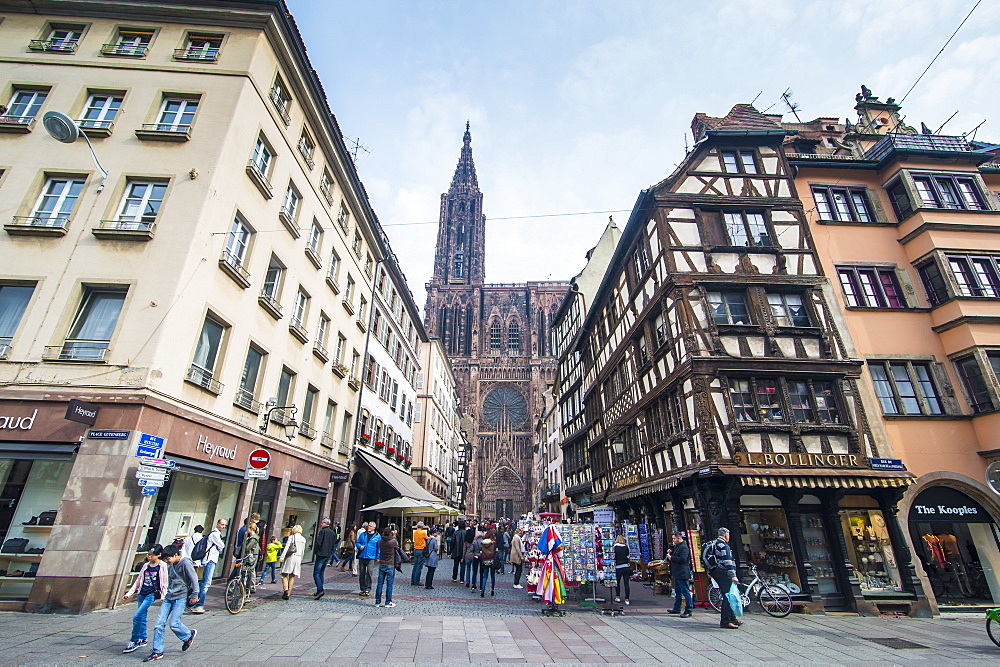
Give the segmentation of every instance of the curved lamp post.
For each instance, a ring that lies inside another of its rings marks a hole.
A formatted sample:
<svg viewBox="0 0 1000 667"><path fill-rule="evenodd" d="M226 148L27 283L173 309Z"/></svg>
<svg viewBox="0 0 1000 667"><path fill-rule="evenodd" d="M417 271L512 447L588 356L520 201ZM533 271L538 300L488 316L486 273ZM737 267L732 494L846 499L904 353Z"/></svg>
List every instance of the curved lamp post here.
<svg viewBox="0 0 1000 667"><path fill-rule="evenodd" d="M64 113L56 111L48 111L43 115L42 123L49 135L58 141L69 144L75 142L81 135L85 139L96 167L102 175L102 180L97 189L98 194L102 191L109 175L108 171L100 164L92 145L85 133L81 132L77 123Z"/></svg>
<svg viewBox="0 0 1000 667"><path fill-rule="evenodd" d="M271 413L277 410L288 411L291 418L283 423L286 438L290 441L294 439L299 425L295 420L295 416L297 409L296 405L284 406L279 406L275 403L269 401L267 406L268 408L264 418L260 425L259 430L262 434L266 434L269 421L271 417Z"/></svg>

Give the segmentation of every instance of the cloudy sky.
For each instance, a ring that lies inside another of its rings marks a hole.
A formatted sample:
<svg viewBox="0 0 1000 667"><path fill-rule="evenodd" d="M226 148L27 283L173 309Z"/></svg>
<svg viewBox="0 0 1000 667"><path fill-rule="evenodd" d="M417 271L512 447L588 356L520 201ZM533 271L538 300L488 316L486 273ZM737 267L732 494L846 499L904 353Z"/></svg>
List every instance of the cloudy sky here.
<svg viewBox="0 0 1000 667"><path fill-rule="evenodd" d="M487 218L487 281L500 282L572 278L583 266L585 251L596 242L611 212L622 227L640 190L666 177L683 157L693 114L724 115L734 104L753 101L761 111L786 112L780 93L790 88L803 120L823 116L855 119L854 95L864 83L879 97L903 97L977 0L731 0L727 1L465 0L287 0L346 137L366 147L356 157L359 171L421 309L432 266L440 195L447 189L459 155L466 119L471 122L474 155ZM907 122L919 128L921 120L935 130L957 111L941 134L963 134L985 120L976 138L999 142L1000 2L984 0L903 105Z"/></svg>

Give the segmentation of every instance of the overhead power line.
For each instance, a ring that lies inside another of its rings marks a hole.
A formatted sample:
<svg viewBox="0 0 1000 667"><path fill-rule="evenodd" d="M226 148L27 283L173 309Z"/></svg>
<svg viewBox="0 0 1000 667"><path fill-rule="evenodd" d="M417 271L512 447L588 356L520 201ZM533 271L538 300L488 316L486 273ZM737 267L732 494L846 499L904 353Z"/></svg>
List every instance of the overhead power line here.
<svg viewBox="0 0 1000 667"><path fill-rule="evenodd" d="M901 106L908 96L919 83L936 61L969 18L983 0L978 0L972 8L931 61L903 97L898 101Z"/></svg>
<svg viewBox="0 0 1000 667"><path fill-rule="evenodd" d="M487 217L487 221L527 219L584 215L599 214L608 214L615 213L630 212L632 209L622 209L618 210L602 210L596 211L574 212L540 214L517 216ZM438 224L439 221L435 220L436 221L396 223L383 223L382 227L395 226L408 226L417 225Z"/></svg>

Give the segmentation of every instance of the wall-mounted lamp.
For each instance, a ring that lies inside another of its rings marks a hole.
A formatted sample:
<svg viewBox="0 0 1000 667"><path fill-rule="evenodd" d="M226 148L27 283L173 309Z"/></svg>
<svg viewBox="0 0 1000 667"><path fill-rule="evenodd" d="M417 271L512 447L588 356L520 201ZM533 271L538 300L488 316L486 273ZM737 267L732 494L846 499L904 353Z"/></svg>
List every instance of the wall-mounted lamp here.
<svg viewBox="0 0 1000 667"><path fill-rule="evenodd" d="M92 145L85 133L81 133L78 124L64 113L56 111L48 111L43 115L42 123L49 135L58 141L69 144L74 142L82 135L87 144L96 167L102 175L102 180L97 189L98 194L102 191L109 175L108 171L100 164Z"/></svg>
<svg viewBox="0 0 1000 667"><path fill-rule="evenodd" d="M294 439L299 426L294 417L297 412L297 408L295 405L285 406L278 406L276 401L270 400L266 405L267 411L260 425L259 430L262 434L266 434L268 425L270 421L272 413L276 410L288 411L288 420L283 420L283 424L285 431L285 437L290 441Z"/></svg>

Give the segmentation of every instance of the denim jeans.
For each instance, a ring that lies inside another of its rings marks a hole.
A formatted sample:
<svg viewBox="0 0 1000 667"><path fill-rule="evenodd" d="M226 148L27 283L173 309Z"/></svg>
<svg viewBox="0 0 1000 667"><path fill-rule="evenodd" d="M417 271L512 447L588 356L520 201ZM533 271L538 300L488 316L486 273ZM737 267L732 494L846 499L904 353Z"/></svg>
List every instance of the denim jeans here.
<svg viewBox="0 0 1000 667"><path fill-rule="evenodd" d="M480 559L477 557L466 563L466 584L470 585L474 588L478 586L479 569L480 565Z"/></svg>
<svg viewBox="0 0 1000 667"><path fill-rule="evenodd" d="M195 606L203 606L206 598L207 591L212 582L214 571L217 564L216 562L205 563L200 583L198 600Z"/></svg>
<svg viewBox="0 0 1000 667"><path fill-rule="evenodd" d="M153 639L153 653L162 653L164 649L164 639L165 629L168 624L175 635L182 641L187 641L193 633L181 621L185 606L185 598L174 600L163 600L154 628Z"/></svg>
<svg viewBox="0 0 1000 667"><path fill-rule="evenodd" d="M134 642L147 640L147 614L148 610L155 600L155 594L148 594L146 595L140 595L137 600L138 604L138 608L133 617L133 624L132 633L130 641Z"/></svg>
<svg viewBox="0 0 1000 667"><path fill-rule="evenodd" d="M433 587L433 581L436 569L436 567L429 567L429 565L426 569L427 571L425 585L428 589Z"/></svg>
<svg viewBox="0 0 1000 667"><path fill-rule="evenodd" d="M685 611L689 613L693 611L693 602L692 595L690 591L690 584L689 580L681 579L674 579L675 596L675 600L673 608L674 612L681 612L682 599L686 601Z"/></svg>
<svg viewBox="0 0 1000 667"><path fill-rule="evenodd" d="M372 559L360 558L358 560L358 569L359 589L361 593L370 592L372 583L371 568Z"/></svg>
<svg viewBox="0 0 1000 667"><path fill-rule="evenodd" d="M263 582L269 571L271 576L270 583L276 583L276 571L277 561L266 563L263 571L260 576L260 581Z"/></svg>
<svg viewBox="0 0 1000 667"><path fill-rule="evenodd" d="M480 590L485 592L485 585L488 578L491 580L491 590L495 590L495 575L498 564L495 559L491 565L480 564Z"/></svg>
<svg viewBox="0 0 1000 667"><path fill-rule="evenodd" d="M375 600L378 605L381 601L383 586L385 582L386 598L386 604L392 602L392 598L394 579L396 572L394 566L390 565L379 565Z"/></svg>
<svg viewBox="0 0 1000 667"><path fill-rule="evenodd" d="M325 570L329 563L331 557L317 557L314 565L313 572L314 582L316 586L317 592L324 592L324 576Z"/></svg>
<svg viewBox="0 0 1000 667"><path fill-rule="evenodd" d="M423 550L414 550L411 575L411 584L418 585L421 583L421 575L425 560L425 556Z"/></svg>

